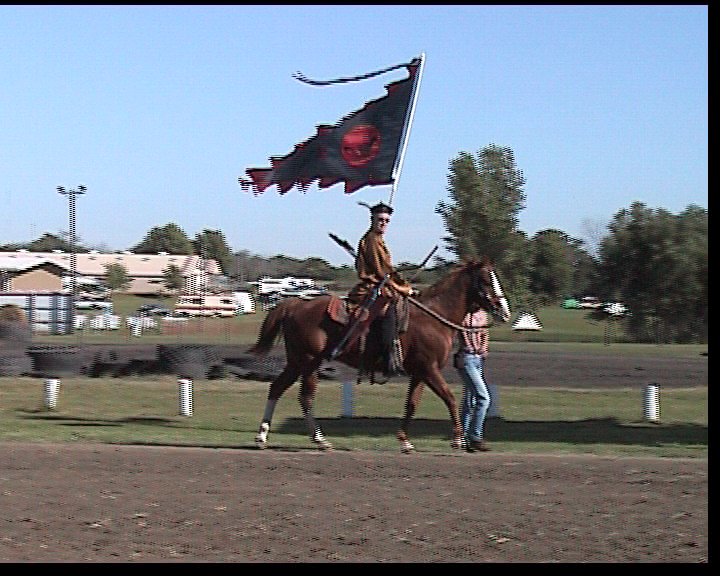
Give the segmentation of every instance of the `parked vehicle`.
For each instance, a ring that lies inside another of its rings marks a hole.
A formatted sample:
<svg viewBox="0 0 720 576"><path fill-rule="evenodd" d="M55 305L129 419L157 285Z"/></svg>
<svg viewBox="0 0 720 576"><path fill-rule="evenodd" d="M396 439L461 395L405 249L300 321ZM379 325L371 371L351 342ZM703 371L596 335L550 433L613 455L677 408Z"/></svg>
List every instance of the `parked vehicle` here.
<svg viewBox="0 0 720 576"><path fill-rule="evenodd" d="M215 295L182 295L178 296L175 307L175 316L181 316L231 317L238 314L251 313L255 313L255 305L250 294L246 292L236 292L232 293Z"/></svg>
<svg viewBox="0 0 720 576"><path fill-rule="evenodd" d="M313 287L297 287L284 290L280 291L279 294L282 297L290 297L294 296L299 297L304 299L308 299L326 294L327 290L325 288Z"/></svg>
<svg viewBox="0 0 720 576"><path fill-rule="evenodd" d="M237 314L251 314L256 312L255 301L253 297L249 292L243 291L233 292L233 295L236 301L237 305Z"/></svg>
<svg viewBox="0 0 720 576"><path fill-rule="evenodd" d="M623 303L619 302L609 302L604 304L602 308L604 312L610 315L615 316L624 316L629 314L629 310Z"/></svg>
<svg viewBox="0 0 720 576"><path fill-rule="evenodd" d="M587 296L580 299L579 306L580 308L589 309L596 309L602 307L602 303L599 298L592 296Z"/></svg>
<svg viewBox="0 0 720 576"><path fill-rule="evenodd" d="M94 300L104 300L110 296L110 289L102 282L96 279L82 276L76 276L75 281L77 289L78 299L87 301ZM62 277L62 284L63 292L70 293L73 281L72 277L67 275Z"/></svg>
<svg viewBox="0 0 720 576"><path fill-rule="evenodd" d="M169 309L154 303L148 303L140 306L137 310L137 314L141 316L168 316L172 314L172 311Z"/></svg>
<svg viewBox="0 0 720 576"><path fill-rule="evenodd" d="M113 306L112 302L99 301L93 300L75 300L75 310L99 310L105 313L113 313Z"/></svg>
<svg viewBox="0 0 720 576"><path fill-rule="evenodd" d="M301 288L314 288L314 281L309 278L298 278L289 276L284 278L272 278L266 277L251 283L258 287L258 294L261 296L265 296L274 293L278 293L284 290L289 290Z"/></svg>

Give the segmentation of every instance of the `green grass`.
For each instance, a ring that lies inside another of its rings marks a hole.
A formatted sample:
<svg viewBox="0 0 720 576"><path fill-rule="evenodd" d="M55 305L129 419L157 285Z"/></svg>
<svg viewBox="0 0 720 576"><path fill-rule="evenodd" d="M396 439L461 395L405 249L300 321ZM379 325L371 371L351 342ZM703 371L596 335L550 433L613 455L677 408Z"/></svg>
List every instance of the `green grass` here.
<svg viewBox="0 0 720 576"><path fill-rule="evenodd" d="M114 379L70 378L62 380L57 408L51 411L43 406L43 380L34 378L0 378L0 441L128 443L250 448L263 411L268 384L234 379L195 382L192 417L179 416L177 380L168 376ZM499 392L501 416L487 421L486 435L496 451L523 453L587 453L614 456L708 457L708 388L663 389L660 399L661 423L643 421L642 389L605 390L567 390L502 387ZM403 408L406 386L402 383L355 387L354 418L342 417L342 386L338 383L322 381L316 403L316 414L327 436L339 450L399 450L395 435ZM410 429L410 438L421 452L449 452L449 421L443 403L428 390ZM296 386L278 404L270 437L271 446L292 449L311 448L298 404ZM458 383L452 383L457 399L461 396Z"/></svg>
<svg viewBox="0 0 720 576"><path fill-rule="evenodd" d="M695 356L707 351L708 345L665 345L628 343L620 323L614 321L609 324L589 319L587 310L570 310L555 306L538 309L537 315L543 327L542 331L512 331L510 322L506 324L496 323L491 329L491 340L493 349L534 350L564 350L604 354L657 355L679 355L683 357ZM106 344L155 344L181 342L248 345L255 341L265 313L259 312L227 319L213 318L190 319L187 323L168 325L161 324L161 329L144 331L141 337L133 336L125 325L115 331L95 331L87 329L70 335L34 335L35 342ZM169 308L173 308L174 298L150 298L119 294L113 297L114 311L123 318L131 314L143 303L152 301Z"/></svg>
<svg viewBox="0 0 720 576"><path fill-rule="evenodd" d="M559 306L549 306L538 309L535 313L542 327L541 331L512 331L512 323L503 324L497 323L492 327L492 335L495 341L526 342L548 342L615 343L627 342L628 339L622 327L622 322L615 320L606 320L600 321L590 318L590 311L581 309L564 309ZM518 316L516 312L513 316L513 321Z"/></svg>

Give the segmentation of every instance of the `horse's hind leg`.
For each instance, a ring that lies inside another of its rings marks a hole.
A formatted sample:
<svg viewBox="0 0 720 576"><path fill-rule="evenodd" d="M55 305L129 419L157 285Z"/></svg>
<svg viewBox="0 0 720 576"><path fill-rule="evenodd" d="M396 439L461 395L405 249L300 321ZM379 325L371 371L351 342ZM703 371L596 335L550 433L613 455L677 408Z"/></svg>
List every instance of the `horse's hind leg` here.
<svg viewBox="0 0 720 576"><path fill-rule="evenodd" d="M322 450L330 450L333 448L331 443L327 441L318 422L314 417L313 408L315 394L317 390L318 380L318 370L320 362L312 363L312 367L305 370L302 375L299 397L299 402L305 418L311 440Z"/></svg>
<svg viewBox="0 0 720 576"><path fill-rule="evenodd" d="M413 376L410 381L407 394L404 415L399 431L397 433L397 437L401 444L401 452L407 454L414 452L415 448L408 438L407 431L410 423L416 411L420 401L424 387L423 383L420 379Z"/></svg>
<svg viewBox="0 0 720 576"><path fill-rule="evenodd" d="M297 379L299 372L296 368L288 364L277 378L272 382L269 390L264 413L258 432L255 438L256 448L263 449L267 447L267 440L270 429L273 414L277 403L282 395Z"/></svg>

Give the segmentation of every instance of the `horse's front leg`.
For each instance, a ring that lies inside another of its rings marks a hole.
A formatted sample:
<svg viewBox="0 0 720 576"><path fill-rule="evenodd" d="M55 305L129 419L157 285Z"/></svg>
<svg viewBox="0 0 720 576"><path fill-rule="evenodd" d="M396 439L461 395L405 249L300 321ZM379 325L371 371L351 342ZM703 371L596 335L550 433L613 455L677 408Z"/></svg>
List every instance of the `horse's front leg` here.
<svg viewBox="0 0 720 576"><path fill-rule="evenodd" d="M255 443L257 448L262 449L266 448L272 419L276 405L282 395L295 381L299 374L298 370L290 365L286 366L279 376L273 381L270 387L262 420L255 438Z"/></svg>
<svg viewBox="0 0 720 576"><path fill-rule="evenodd" d="M331 443L327 441L318 422L314 416L313 409L314 399L318 383L318 368L302 375L301 386L299 397L299 402L305 418L311 440L322 450L331 450L333 447Z"/></svg>
<svg viewBox="0 0 720 576"><path fill-rule="evenodd" d="M411 377L407 393L404 414L401 426L397 433L397 437L401 445L401 452L407 454L414 452L415 448L409 440L407 432L411 421L416 411L419 404L424 386L421 380L414 376Z"/></svg>
<svg viewBox="0 0 720 576"><path fill-rule="evenodd" d="M454 450L462 448L464 443L462 427L457 404L455 397L438 368L428 373L426 380L431 389L440 397L446 406L451 420L452 428L452 437L451 446Z"/></svg>

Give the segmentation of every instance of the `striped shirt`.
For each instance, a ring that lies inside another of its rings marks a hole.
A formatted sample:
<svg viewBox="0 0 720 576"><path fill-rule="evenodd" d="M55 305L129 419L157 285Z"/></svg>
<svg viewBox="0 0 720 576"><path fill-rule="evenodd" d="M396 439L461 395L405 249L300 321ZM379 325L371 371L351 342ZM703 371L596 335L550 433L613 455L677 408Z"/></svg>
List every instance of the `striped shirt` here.
<svg viewBox="0 0 720 576"><path fill-rule="evenodd" d="M461 349L468 354L476 354L484 356L488 353L489 334L487 328L475 332L461 332ZM480 309L475 312L466 314L462 322L463 327L474 328L485 327L488 323L488 315L484 310Z"/></svg>

